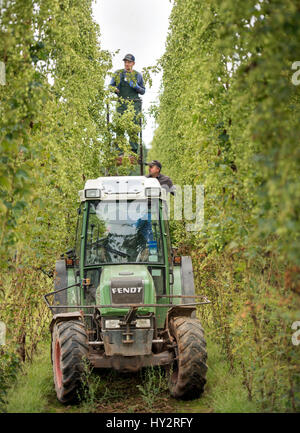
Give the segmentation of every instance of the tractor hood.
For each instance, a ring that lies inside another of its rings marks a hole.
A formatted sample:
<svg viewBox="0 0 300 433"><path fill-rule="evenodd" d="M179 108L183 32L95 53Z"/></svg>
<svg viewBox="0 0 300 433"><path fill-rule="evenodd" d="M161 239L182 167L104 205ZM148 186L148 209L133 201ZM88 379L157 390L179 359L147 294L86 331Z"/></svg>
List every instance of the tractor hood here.
<svg viewBox="0 0 300 433"><path fill-rule="evenodd" d="M151 312L155 312L155 308L151 307L143 308L142 304L151 304L156 303L156 298L155 289L152 277L146 265L129 265L108 265L103 267L99 285L96 292L96 301L97 305L104 305L113 304L112 308L101 309L101 314L104 315L123 316L128 312L128 308L116 308L121 304L141 304L141 308L138 309L138 314L146 314Z"/></svg>

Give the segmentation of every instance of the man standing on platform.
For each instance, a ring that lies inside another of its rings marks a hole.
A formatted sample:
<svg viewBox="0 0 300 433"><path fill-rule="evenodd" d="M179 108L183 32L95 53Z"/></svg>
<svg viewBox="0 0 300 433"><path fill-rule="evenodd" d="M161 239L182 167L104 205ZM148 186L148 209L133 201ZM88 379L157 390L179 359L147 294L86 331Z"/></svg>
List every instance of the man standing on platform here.
<svg viewBox="0 0 300 433"><path fill-rule="evenodd" d="M134 119L134 123L138 126L141 112L142 102L139 96L145 94L145 89L142 75L133 69L135 62L135 57L131 54L127 54L124 58L124 69L118 70L115 73L111 81L110 86L112 86L115 93L119 96L120 100L117 107L117 112L123 115L128 108L130 101L133 101L135 114ZM134 140L130 140L130 145L133 152L137 154L138 150L138 135Z"/></svg>

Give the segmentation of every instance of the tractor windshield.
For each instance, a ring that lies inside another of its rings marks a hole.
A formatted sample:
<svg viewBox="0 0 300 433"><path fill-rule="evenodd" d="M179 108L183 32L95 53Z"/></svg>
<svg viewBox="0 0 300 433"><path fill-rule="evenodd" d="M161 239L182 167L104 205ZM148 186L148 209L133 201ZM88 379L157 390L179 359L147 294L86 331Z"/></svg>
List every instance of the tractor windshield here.
<svg viewBox="0 0 300 433"><path fill-rule="evenodd" d="M151 203L145 200L135 200L131 201L88 201L88 222L87 227L85 265L117 263L163 263L163 254L162 237L159 216L159 205L158 200L151 200Z"/></svg>

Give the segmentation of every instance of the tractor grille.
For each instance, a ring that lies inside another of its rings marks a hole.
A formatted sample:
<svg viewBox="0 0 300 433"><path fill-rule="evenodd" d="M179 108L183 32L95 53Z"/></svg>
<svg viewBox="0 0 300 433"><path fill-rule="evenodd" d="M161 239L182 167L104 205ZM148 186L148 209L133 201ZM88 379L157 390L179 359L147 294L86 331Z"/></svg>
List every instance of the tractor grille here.
<svg viewBox="0 0 300 433"><path fill-rule="evenodd" d="M111 280L111 298L112 304L138 303L144 303L144 280L136 278L115 278Z"/></svg>

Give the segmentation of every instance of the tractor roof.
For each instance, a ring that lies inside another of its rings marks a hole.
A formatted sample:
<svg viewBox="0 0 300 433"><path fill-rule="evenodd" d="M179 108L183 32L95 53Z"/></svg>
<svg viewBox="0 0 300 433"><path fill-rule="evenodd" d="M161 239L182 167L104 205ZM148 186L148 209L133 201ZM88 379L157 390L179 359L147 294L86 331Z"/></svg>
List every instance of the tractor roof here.
<svg viewBox="0 0 300 433"><path fill-rule="evenodd" d="M145 176L116 176L114 177L100 177L96 179L87 180L85 184L84 190L79 191L80 200L83 201L100 198L101 200L132 199L145 199L149 197L159 197L166 201L166 192L164 188L163 189L156 178L149 178Z"/></svg>

